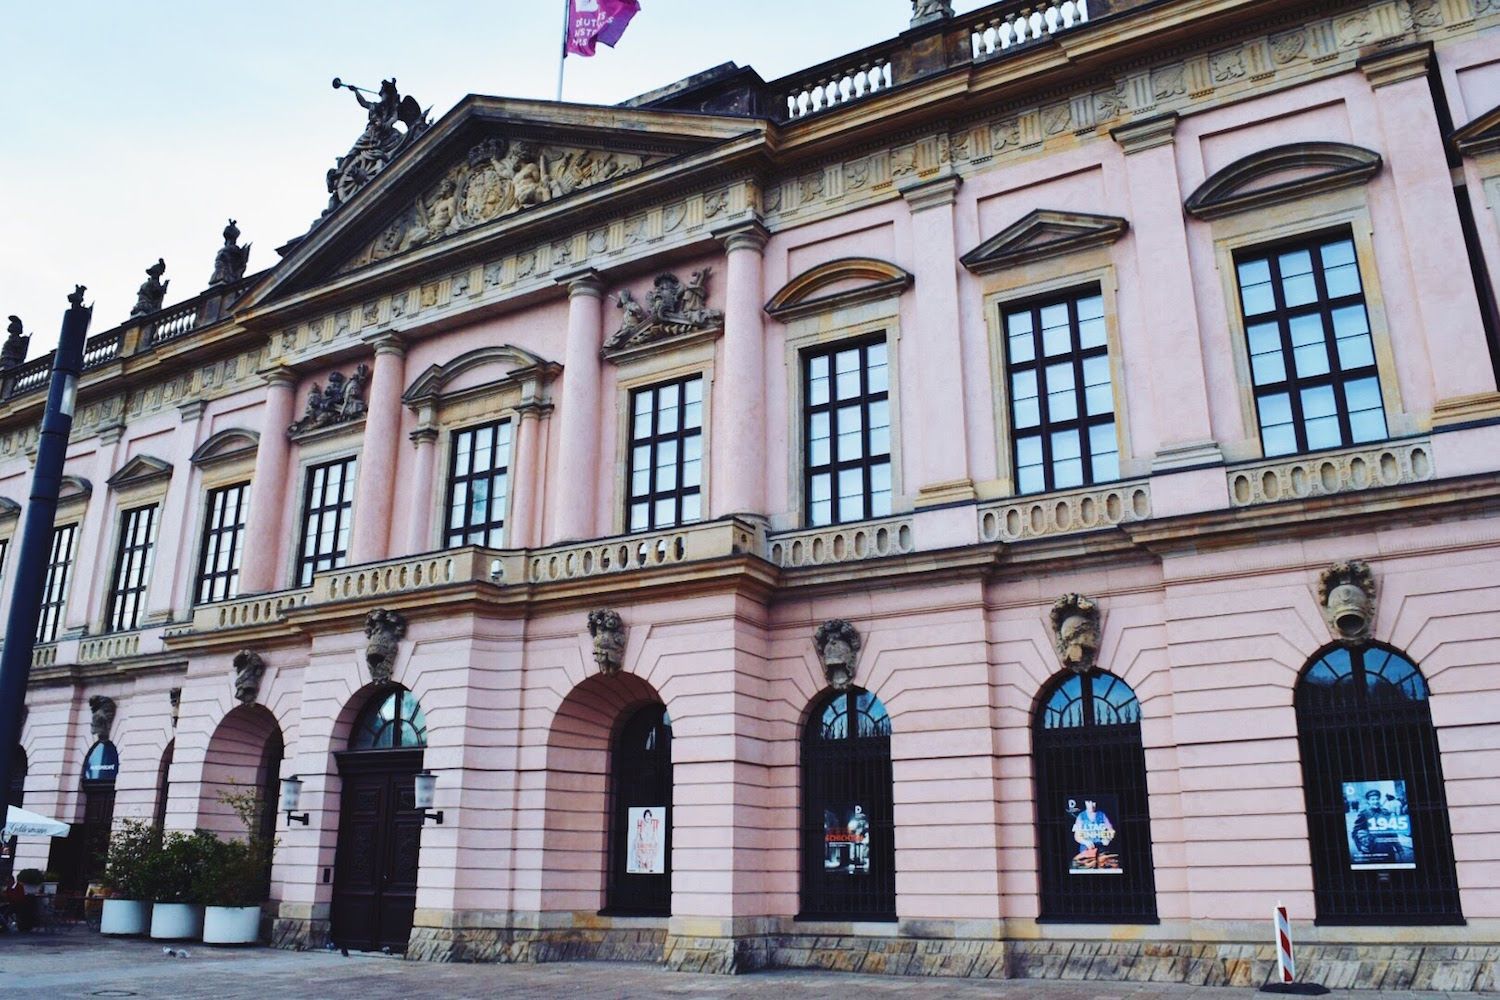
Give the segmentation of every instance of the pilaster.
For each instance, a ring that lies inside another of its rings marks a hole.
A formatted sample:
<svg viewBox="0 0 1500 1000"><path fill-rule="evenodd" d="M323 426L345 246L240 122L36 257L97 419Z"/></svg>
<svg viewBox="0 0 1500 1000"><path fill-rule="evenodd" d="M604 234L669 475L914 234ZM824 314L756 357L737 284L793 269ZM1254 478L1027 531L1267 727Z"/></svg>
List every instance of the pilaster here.
<svg viewBox="0 0 1500 1000"><path fill-rule="evenodd" d="M390 525L396 477L406 353L404 345L395 334L386 333L373 340L375 360L369 392L357 477L349 562L356 564L381 560L389 555Z"/></svg>
<svg viewBox="0 0 1500 1000"><path fill-rule="evenodd" d="M599 476L598 461L599 387L601 364L603 280L597 271L588 269L564 275L557 280L568 289L569 315L563 367L559 464L556 482L556 516L550 527L548 543L584 539L596 536L595 485Z"/></svg>
<svg viewBox="0 0 1500 1000"><path fill-rule="evenodd" d="M715 233L726 249L726 302L722 351L723 366L715 378L714 422L715 435L708 448L725 459L715 466L721 473L711 485L710 509L713 517L765 513L765 368L763 304L765 300L763 254L770 233L755 220Z"/></svg>

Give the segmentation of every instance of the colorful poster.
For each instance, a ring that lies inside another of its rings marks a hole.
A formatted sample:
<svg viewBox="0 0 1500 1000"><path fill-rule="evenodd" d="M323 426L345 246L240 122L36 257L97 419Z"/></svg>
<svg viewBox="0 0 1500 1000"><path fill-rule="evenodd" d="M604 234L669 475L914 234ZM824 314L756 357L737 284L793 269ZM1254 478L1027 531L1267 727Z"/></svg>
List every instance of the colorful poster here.
<svg viewBox="0 0 1500 1000"><path fill-rule="evenodd" d="M825 873L866 874L870 872L871 860L870 853L871 831L869 818L860 804L855 804L845 807L833 807L824 809Z"/></svg>
<svg viewBox="0 0 1500 1000"><path fill-rule="evenodd" d="M1345 818L1351 870L1387 870L1416 868L1413 840L1413 829L1403 780L1344 781Z"/></svg>
<svg viewBox="0 0 1500 1000"><path fill-rule="evenodd" d="M660 875L665 873L666 807L632 807L628 809L627 862L627 874Z"/></svg>
<svg viewBox="0 0 1500 1000"><path fill-rule="evenodd" d="M1069 866L1069 875L1119 875L1123 873L1120 856L1121 843L1115 823L1118 816L1118 805L1115 795L1092 794L1066 798L1066 811L1069 818L1069 836L1073 851Z"/></svg>

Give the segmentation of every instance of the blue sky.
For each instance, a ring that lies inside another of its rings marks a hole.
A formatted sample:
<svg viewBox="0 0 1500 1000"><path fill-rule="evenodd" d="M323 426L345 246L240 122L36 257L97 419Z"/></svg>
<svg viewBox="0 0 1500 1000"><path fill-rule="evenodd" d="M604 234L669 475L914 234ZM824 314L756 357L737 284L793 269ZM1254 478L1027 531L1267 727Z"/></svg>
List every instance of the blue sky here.
<svg viewBox="0 0 1500 1000"><path fill-rule="evenodd" d="M555 89L563 0L516 0L347 3L328 0L130 4L116 0L0 0L7 120L0 138L0 316L19 314L33 334L32 357L54 344L66 296L75 281L87 284L96 307L92 333L105 331L126 319L147 265L165 256L170 302L188 298L205 287L226 218L233 215L253 249L249 268L257 271L275 260L274 247L304 231L326 203L325 172L359 133L365 118L349 93L330 88L334 76L372 88L391 75L438 118L467 93L550 98ZM901 32L911 16L908 0L647 0L617 48L568 61L566 100L610 104L728 60L750 64L769 80ZM980 0L959 1L959 13L982 6Z"/></svg>

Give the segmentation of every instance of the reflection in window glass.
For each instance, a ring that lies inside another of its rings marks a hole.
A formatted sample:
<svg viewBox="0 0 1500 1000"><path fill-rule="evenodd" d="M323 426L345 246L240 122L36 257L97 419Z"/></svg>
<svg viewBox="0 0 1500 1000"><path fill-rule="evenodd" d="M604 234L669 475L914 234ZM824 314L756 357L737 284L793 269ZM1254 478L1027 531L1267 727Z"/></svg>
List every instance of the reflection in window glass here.
<svg viewBox="0 0 1500 1000"><path fill-rule="evenodd" d="M629 532L673 527L700 520L703 470L703 377L695 376L632 392L632 422L626 520ZM825 420L809 447L825 457L831 444ZM825 369L820 391L826 394L829 385Z"/></svg>
<svg viewBox="0 0 1500 1000"><path fill-rule="evenodd" d="M891 512L892 494L891 457L891 425L887 347L882 335L874 339L804 355L805 487L808 525L819 526L885 516Z"/></svg>

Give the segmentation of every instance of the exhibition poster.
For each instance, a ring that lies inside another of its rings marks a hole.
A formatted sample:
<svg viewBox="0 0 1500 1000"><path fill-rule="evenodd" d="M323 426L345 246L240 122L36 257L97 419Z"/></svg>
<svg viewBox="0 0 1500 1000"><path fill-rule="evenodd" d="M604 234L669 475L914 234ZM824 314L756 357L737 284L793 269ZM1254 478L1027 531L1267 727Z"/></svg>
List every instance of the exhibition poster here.
<svg viewBox="0 0 1500 1000"><path fill-rule="evenodd" d="M1069 875L1119 875L1123 873L1120 855L1121 843L1115 823L1118 816L1118 804L1115 795L1090 794L1067 797L1066 811L1070 820L1069 835L1073 851L1069 869Z"/></svg>
<svg viewBox="0 0 1500 1000"><path fill-rule="evenodd" d="M1351 870L1391 870L1416 868L1413 838L1413 824L1409 814L1404 780L1344 781L1343 790L1347 838Z"/></svg>

